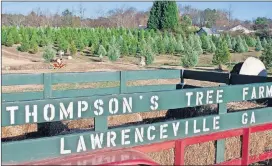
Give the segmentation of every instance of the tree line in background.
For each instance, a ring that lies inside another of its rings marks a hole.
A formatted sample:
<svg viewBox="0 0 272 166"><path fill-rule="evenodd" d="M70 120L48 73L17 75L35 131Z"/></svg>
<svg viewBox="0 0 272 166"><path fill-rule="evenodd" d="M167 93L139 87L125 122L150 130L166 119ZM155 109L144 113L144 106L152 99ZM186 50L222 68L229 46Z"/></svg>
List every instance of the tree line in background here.
<svg viewBox="0 0 272 166"><path fill-rule="evenodd" d="M51 27L42 27L6 26L2 27L2 44L9 47L15 44L20 44L17 48L19 51L33 53L37 53L41 47L45 47L43 55L45 59L52 59L55 55L55 51L63 51L73 56L80 52L81 54L94 55L102 58L106 55L112 62L123 56L145 57L147 64L151 64L157 56L164 54L169 54L181 57L181 64L185 67L192 67L197 66L199 54L213 53L213 64L220 65L224 64L230 61L230 52L235 52L239 53L248 52L250 47L254 47L256 51L263 51L261 58L267 67L271 67L272 61L271 47L272 43L271 37L264 32L253 36L245 35L239 35L233 36L229 34L221 34L220 37L214 36L208 36L204 34L200 36L195 33L196 32L192 25L193 21L189 15L179 16L179 11L175 1L155 1L150 11L149 17L147 21L147 25L148 29L128 28L121 27L117 28L103 28L105 27L94 28L82 27L84 28L66 27L57 28ZM267 19L259 18L255 22L255 26L261 30L268 25ZM73 18L71 13L67 10L62 14L67 18ZM72 24L74 22L70 19L63 19L66 25ZM117 18L117 22L121 24L126 21ZM112 11L111 17L120 12Z"/></svg>

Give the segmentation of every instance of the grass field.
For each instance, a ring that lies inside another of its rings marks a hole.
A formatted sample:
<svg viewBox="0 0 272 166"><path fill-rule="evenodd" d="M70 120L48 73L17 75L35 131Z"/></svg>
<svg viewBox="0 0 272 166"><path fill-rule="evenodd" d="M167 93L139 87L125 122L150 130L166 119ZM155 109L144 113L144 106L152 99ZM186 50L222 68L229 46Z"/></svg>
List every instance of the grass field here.
<svg viewBox="0 0 272 166"><path fill-rule="evenodd" d="M113 63L104 58L103 62L98 62L97 57L87 56L77 56L70 60L64 59L65 67L61 69L51 69L49 64L43 62L41 53L33 55L27 53L17 52L16 47L8 48L3 46L2 53L2 73L36 73L59 72L76 72L99 71L139 70L168 68L175 69L183 69L180 65L180 57L168 55L157 56L153 65L143 68L139 67L139 59L132 57L124 57ZM214 142L208 142L206 143L193 145L186 148L185 159L185 164L192 165L200 164L202 165L213 164L215 159L215 146ZM145 123L151 123L153 118L165 117L167 110L164 111L134 114L128 115L112 116L108 118L109 126L114 126L136 122L140 124ZM269 131L251 135L251 140L250 154L252 155L259 154L268 150L272 150L272 131ZM19 139L26 139L26 133L37 131L35 124L10 127L2 127L2 138L10 138L15 136L19 136ZM240 157L241 143L240 138L236 137L226 139L226 146L225 159L228 160ZM93 88L114 86L118 86L118 83L110 82L106 83L78 84L73 84L57 85L52 88L57 89ZM155 160L164 165L173 164L173 149L169 149L161 152L151 153L147 154ZM93 119L83 119L85 120L67 121L64 122L71 130L79 128L83 129L92 129L94 124ZM194 69L199 70L215 70L216 66L212 65L212 55L208 54L209 55L200 55L198 66ZM236 103L228 103L228 110L238 110L250 108L263 107L263 105L256 104L252 102L240 102ZM206 114L208 110L212 114L217 107L217 106L212 105L196 109L187 108L184 111L193 116L200 116ZM133 82L129 83L130 85L173 84L177 83L181 80L176 79L174 80L150 80ZM16 86L9 88L7 87L3 87L3 92L18 92L36 90L43 90L42 86ZM248 57L252 56L256 57L260 56L260 52L250 51L251 52L240 54L232 54L231 62L239 62L243 61ZM190 80L186 80L190 85L203 86L207 87L212 86L217 86L218 84L214 83Z"/></svg>

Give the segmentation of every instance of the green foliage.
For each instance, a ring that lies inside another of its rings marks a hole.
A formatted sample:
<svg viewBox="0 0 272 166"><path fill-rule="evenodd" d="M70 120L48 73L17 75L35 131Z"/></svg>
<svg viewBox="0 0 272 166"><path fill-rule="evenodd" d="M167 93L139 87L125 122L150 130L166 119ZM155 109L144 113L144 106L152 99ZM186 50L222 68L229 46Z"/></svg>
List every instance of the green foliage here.
<svg viewBox="0 0 272 166"><path fill-rule="evenodd" d="M67 40L63 39L64 40L60 40L62 41L60 42L58 50L62 50L66 53L67 53L69 46L69 42Z"/></svg>
<svg viewBox="0 0 272 166"><path fill-rule="evenodd" d="M30 42L30 46L29 53L34 54L36 54L39 50L39 48L37 43L36 38L34 38L34 36Z"/></svg>
<svg viewBox="0 0 272 166"><path fill-rule="evenodd" d="M263 48L259 37L257 37L257 41L255 49L257 51L261 51Z"/></svg>
<svg viewBox="0 0 272 166"><path fill-rule="evenodd" d="M30 46L29 39L28 35L24 33L22 36L22 39L21 46L18 47L18 50L22 52L27 52L29 50Z"/></svg>
<svg viewBox="0 0 272 166"><path fill-rule="evenodd" d="M43 58L44 58L46 62L50 62L51 60L55 58L56 52L53 48L53 46L51 45L47 46L46 46L43 53Z"/></svg>
<svg viewBox="0 0 272 166"><path fill-rule="evenodd" d="M108 55L107 54L106 49L102 46L104 45L100 45L98 51L98 55L101 60L104 56Z"/></svg>
<svg viewBox="0 0 272 166"><path fill-rule="evenodd" d="M226 41L228 45L229 49L232 49L232 44L231 39L229 34L227 34L226 37Z"/></svg>
<svg viewBox="0 0 272 166"><path fill-rule="evenodd" d="M216 47L212 40L210 40L211 49L208 51L211 53L215 53L216 49Z"/></svg>
<svg viewBox="0 0 272 166"><path fill-rule="evenodd" d="M255 47L256 43L253 37L249 36L246 36L246 44L250 47Z"/></svg>
<svg viewBox="0 0 272 166"><path fill-rule="evenodd" d="M229 62L230 58L230 54L227 42L224 40L220 40L217 48L215 53L213 57L212 63L216 65L227 64L225 63Z"/></svg>
<svg viewBox="0 0 272 166"><path fill-rule="evenodd" d="M211 44L210 46L209 37L208 39L207 35L203 34L200 36L200 38L202 42L202 49L206 51L207 53L211 48Z"/></svg>
<svg viewBox="0 0 272 166"><path fill-rule="evenodd" d="M147 27L150 29L169 29L174 30L178 25L178 10L177 5L175 1L155 1L152 6L147 24Z"/></svg>
<svg viewBox="0 0 272 166"><path fill-rule="evenodd" d="M76 55L77 51L77 48L75 43L74 42L73 40L70 44L69 48L70 52L71 57L72 56Z"/></svg>
<svg viewBox="0 0 272 166"><path fill-rule="evenodd" d="M242 53L246 51L246 49L244 45L244 43L240 36L238 36L236 42L237 40L237 42L234 49L235 52Z"/></svg>
<svg viewBox="0 0 272 166"><path fill-rule="evenodd" d="M14 42L13 38L12 33L10 33L7 35L7 39L5 43L5 46L9 47L13 47L11 46L15 43Z"/></svg>
<svg viewBox="0 0 272 166"><path fill-rule="evenodd" d="M116 61L119 57L120 59L120 47L119 49L118 45L110 45L109 47L108 54L107 54L110 61Z"/></svg>
<svg viewBox="0 0 272 166"><path fill-rule="evenodd" d="M181 65L186 68L188 68L195 67L198 63L198 55L197 51L193 50L193 49L185 40L184 45L184 55L181 59Z"/></svg>
<svg viewBox="0 0 272 166"><path fill-rule="evenodd" d="M263 38L263 39L261 43L263 47L264 49L268 43L266 39L267 38Z"/></svg>
<svg viewBox="0 0 272 166"><path fill-rule="evenodd" d="M261 56L260 55L260 60L263 62L267 69L268 69L272 68L272 43L268 43L264 49L264 50Z"/></svg>
<svg viewBox="0 0 272 166"><path fill-rule="evenodd" d="M249 48L245 40L241 40L243 41L243 45L246 53L247 52L249 51Z"/></svg>

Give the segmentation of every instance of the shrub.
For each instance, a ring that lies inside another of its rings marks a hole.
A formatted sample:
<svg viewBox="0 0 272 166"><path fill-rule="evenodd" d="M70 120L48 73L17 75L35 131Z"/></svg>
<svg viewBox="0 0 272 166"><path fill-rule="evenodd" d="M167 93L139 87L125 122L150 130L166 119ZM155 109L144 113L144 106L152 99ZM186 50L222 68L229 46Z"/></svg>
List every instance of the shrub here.
<svg viewBox="0 0 272 166"><path fill-rule="evenodd" d="M263 48L261 44L260 38L258 36L256 45L255 50L257 51L261 51Z"/></svg>
<svg viewBox="0 0 272 166"><path fill-rule="evenodd" d="M36 54L39 50L37 42L33 39L32 41L31 39L30 46L29 53L34 54Z"/></svg>
<svg viewBox="0 0 272 166"><path fill-rule="evenodd" d="M98 55L101 60L103 57L104 56L108 55L107 54L107 53L104 47L102 46L104 45L100 45L98 51Z"/></svg>
<svg viewBox="0 0 272 166"><path fill-rule="evenodd" d="M71 57L72 56L76 55L77 51L77 48L74 42L75 41L72 41L69 47L70 53Z"/></svg>
<svg viewBox="0 0 272 166"><path fill-rule="evenodd" d="M261 56L260 55L260 60L263 62L267 69L268 69L272 68L272 44L270 43L268 43L264 49L264 50Z"/></svg>
<svg viewBox="0 0 272 166"><path fill-rule="evenodd" d="M198 55L197 51L193 50L193 49L185 40L184 45L184 55L181 59L181 63L183 67L188 68L195 67L198 63Z"/></svg>
<svg viewBox="0 0 272 166"><path fill-rule="evenodd" d="M216 65L221 65L226 63L229 62L230 58L230 54L228 46L226 41L224 40L220 40L217 48L215 53L213 57L212 63Z"/></svg>
<svg viewBox="0 0 272 166"><path fill-rule="evenodd" d="M200 37L202 42L202 49L206 51L209 51L211 48L210 41L209 43L209 38L204 34L203 33Z"/></svg>
<svg viewBox="0 0 272 166"><path fill-rule="evenodd" d="M109 49L107 54L110 61L116 61L120 56L120 48L116 45L111 45L110 44Z"/></svg>
<svg viewBox="0 0 272 166"><path fill-rule="evenodd" d="M8 47L12 47L13 43L14 45L14 40L12 34L13 33L9 33L7 36L7 41L6 39L5 45Z"/></svg>
<svg viewBox="0 0 272 166"><path fill-rule="evenodd" d="M46 62L50 62L51 60L55 58L56 52L52 47L52 45L48 45L50 46L46 46L43 53L43 58L44 58Z"/></svg>

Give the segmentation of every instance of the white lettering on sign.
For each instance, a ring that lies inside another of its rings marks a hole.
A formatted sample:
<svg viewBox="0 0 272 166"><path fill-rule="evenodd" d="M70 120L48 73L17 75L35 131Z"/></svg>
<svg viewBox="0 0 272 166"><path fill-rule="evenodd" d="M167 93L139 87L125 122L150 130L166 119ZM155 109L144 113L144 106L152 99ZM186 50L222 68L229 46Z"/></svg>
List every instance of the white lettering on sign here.
<svg viewBox="0 0 272 166"><path fill-rule="evenodd" d="M115 141L116 139L116 133L112 131L111 131L107 133L107 147L115 147L116 145Z"/></svg>
<svg viewBox="0 0 272 166"><path fill-rule="evenodd" d="M17 106L8 106L7 108L6 106L6 111L9 111L10 113L10 124L15 124L15 111L19 109L19 107Z"/></svg>
<svg viewBox="0 0 272 166"><path fill-rule="evenodd" d="M102 105L103 107L104 102L103 104L103 100L99 99L97 100L95 100L94 105L94 106L96 110L94 110L94 114L97 116L102 115L104 111Z"/></svg>
<svg viewBox="0 0 272 166"><path fill-rule="evenodd" d="M118 111L118 100L116 98L112 98L111 100L110 98L109 105L109 112L112 114L116 114ZM113 108L114 106L114 110Z"/></svg>
<svg viewBox="0 0 272 166"><path fill-rule="evenodd" d="M177 136L177 133L179 128L180 122L177 122L172 124L173 126L174 137L175 136Z"/></svg>
<svg viewBox="0 0 272 166"><path fill-rule="evenodd" d="M160 139L164 139L168 137L168 135L164 135L165 132L166 134L167 130L166 128L168 127L168 124L164 124L160 126Z"/></svg>
<svg viewBox="0 0 272 166"><path fill-rule="evenodd" d="M243 113L242 116L242 124L246 125L246 124L250 123L251 124L256 123L255 119L255 115L253 111L249 116L250 116L250 121L249 123L248 113Z"/></svg>
<svg viewBox="0 0 272 166"><path fill-rule="evenodd" d="M130 114L132 111L132 97L129 97L129 101L128 102L127 98L123 98L123 113L129 112Z"/></svg>
<svg viewBox="0 0 272 166"><path fill-rule="evenodd" d="M215 102L219 103L223 103L223 90L221 89L217 90L208 90L205 92L186 92L185 94L187 98L187 105L188 107L192 106L196 106L209 104L213 104ZM195 97L195 100L192 100L193 97ZM196 103L193 103L194 102Z"/></svg>
<svg viewBox="0 0 272 166"><path fill-rule="evenodd" d="M88 102L84 101L78 101L78 117L81 118L82 116L82 112L83 112L87 111L88 107Z"/></svg>
<svg viewBox="0 0 272 166"><path fill-rule="evenodd" d="M204 118L203 121L203 132L208 132L210 129L206 127L206 118Z"/></svg>
<svg viewBox="0 0 272 166"><path fill-rule="evenodd" d="M260 86L250 87L252 88L247 87L243 88L243 100L251 100L261 98L267 98L272 97L272 85L270 86L266 86L266 89L264 86Z"/></svg>
<svg viewBox="0 0 272 166"><path fill-rule="evenodd" d="M191 104L191 97L193 94L193 92L186 92L187 100L187 106L190 106ZM200 102L202 103L201 100Z"/></svg>
<svg viewBox="0 0 272 166"><path fill-rule="evenodd" d="M135 143L142 142L143 142L144 132L144 128L140 128L140 131L139 128L136 128L135 131Z"/></svg>
<svg viewBox="0 0 272 166"><path fill-rule="evenodd" d="M77 148L77 152L87 151L86 150L86 145L84 139L84 137L83 136L79 136L78 144Z"/></svg>
<svg viewBox="0 0 272 166"><path fill-rule="evenodd" d="M156 102L160 99L159 98L158 96L152 96L150 100L150 101L152 105L150 107L152 111L153 109L153 111L158 109L158 102Z"/></svg>
<svg viewBox="0 0 272 166"><path fill-rule="evenodd" d="M68 115L71 120L73 117L73 102L70 102L67 109L65 107L63 103L60 103L60 120L63 120L65 116L65 119L69 118L68 117Z"/></svg>
<svg viewBox="0 0 272 166"><path fill-rule="evenodd" d="M27 105L25 107L26 112L25 115L25 121L26 123L30 123L30 116L34 117L33 118L33 121L34 123L37 122L37 105L33 105L33 110L34 111L30 112L30 107L31 106Z"/></svg>
<svg viewBox="0 0 272 166"><path fill-rule="evenodd" d="M217 116L213 118L213 129L216 130L220 129L219 125L219 121L218 121L220 118L220 116Z"/></svg>
<svg viewBox="0 0 272 166"><path fill-rule="evenodd" d="M104 133L101 133L97 134L91 134L90 137L92 145L91 143L92 146L92 149L96 149L96 146L98 148L102 148L103 140Z"/></svg>
<svg viewBox="0 0 272 166"><path fill-rule="evenodd" d="M44 108L44 119L47 121L52 121L54 119L55 115L55 109L54 105L50 104L46 104ZM51 113L50 114L50 115L47 114Z"/></svg>
<svg viewBox="0 0 272 166"><path fill-rule="evenodd" d="M125 140L125 139L129 139L129 135L127 133L131 132L130 131L130 129L124 129L126 130L122 130L121 133L121 139L122 137L121 141L122 145L126 145L130 144L130 141L129 140Z"/></svg>
<svg viewBox="0 0 272 166"><path fill-rule="evenodd" d="M71 152L71 150L66 150L64 149L65 147L64 137L60 138L60 154L70 154Z"/></svg>
<svg viewBox="0 0 272 166"><path fill-rule="evenodd" d="M223 90L218 90L217 93L217 101L216 99L217 103L223 103L222 96Z"/></svg>
<svg viewBox="0 0 272 166"><path fill-rule="evenodd" d="M151 136L151 130L154 130L152 131L156 130L154 126L149 126L147 130L147 138L150 142L151 141L155 139L155 134Z"/></svg>

